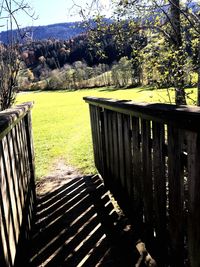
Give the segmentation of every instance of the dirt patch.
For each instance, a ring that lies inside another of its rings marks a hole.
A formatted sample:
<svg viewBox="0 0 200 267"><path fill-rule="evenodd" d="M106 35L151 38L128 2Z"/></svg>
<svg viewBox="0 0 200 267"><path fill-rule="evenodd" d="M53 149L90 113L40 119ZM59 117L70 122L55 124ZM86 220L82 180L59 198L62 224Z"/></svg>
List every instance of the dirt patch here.
<svg viewBox="0 0 200 267"><path fill-rule="evenodd" d="M50 172L48 175L44 176L37 182L36 187L36 191L38 196L42 196L50 192L55 190L61 186L62 186L68 183L72 180L76 178L84 176L83 175L83 174L73 167L68 165L66 165L65 161L61 159L54 164L54 171Z"/></svg>

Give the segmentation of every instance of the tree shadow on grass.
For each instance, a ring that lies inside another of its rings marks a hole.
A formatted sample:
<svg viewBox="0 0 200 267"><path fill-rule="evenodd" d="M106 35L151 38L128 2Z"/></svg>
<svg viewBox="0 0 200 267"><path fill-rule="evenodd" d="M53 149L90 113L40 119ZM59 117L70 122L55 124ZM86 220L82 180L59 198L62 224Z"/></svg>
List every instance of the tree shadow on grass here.
<svg viewBox="0 0 200 267"><path fill-rule="evenodd" d="M74 267L80 266L91 267L95 266L114 267L125 267L134 266L135 258L134 246L126 234L124 235L124 227L109 197L108 193L105 189L101 179L97 175L78 178L75 178L68 183L45 195L38 199L37 212L35 229L32 236L30 262L29 266L35 267L36 266L67 266Z"/></svg>
<svg viewBox="0 0 200 267"><path fill-rule="evenodd" d="M112 92L122 90L130 90L135 88L130 88L126 87L128 88L124 87L117 88L113 87L104 87L97 90L100 92Z"/></svg>

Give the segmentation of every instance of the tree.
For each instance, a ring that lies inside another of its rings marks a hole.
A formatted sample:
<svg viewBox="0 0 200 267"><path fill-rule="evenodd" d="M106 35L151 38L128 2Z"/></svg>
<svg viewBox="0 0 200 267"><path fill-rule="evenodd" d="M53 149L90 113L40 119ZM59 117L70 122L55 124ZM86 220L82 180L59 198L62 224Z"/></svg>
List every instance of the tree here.
<svg viewBox="0 0 200 267"><path fill-rule="evenodd" d="M195 2L196 10L190 8L192 1L188 1L184 4L183 2L178 0L160 1L152 0L154 1L129 1L123 0L117 3L123 8L122 14L130 14L130 9L133 16L139 23L138 28L141 30L149 30L149 29L153 32L158 32L164 36L167 42L170 46L175 59L172 63L171 67L173 70L175 93L176 104L186 104L186 100L184 88L184 71L185 59L188 55L186 50L184 48L183 37L185 30L184 23L194 30L197 35L200 36L200 32L199 9L197 2ZM198 98L200 103L200 85L198 82ZM161 11L161 16L157 13ZM198 67L198 60L196 64ZM141 17L141 19L137 18ZM199 66L198 71L199 73Z"/></svg>
<svg viewBox="0 0 200 267"><path fill-rule="evenodd" d="M186 49L184 47L184 42L183 37L186 23L198 33L199 31L199 19L197 14L192 10L188 10L188 5L192 2L191 0L186 3L179 0L154 0L150 1L144 0L119 0L117 1L113 1L115 7L116 21L119 25L123 20L126 24L128 21L132 28L131 33L133 34L143 32L148 34L148 41L153 42L151 35L157 33L161 35L165 38L165 42L169 48L172 55L173 61L171 61L170 72L174 75L170 75L173 79L173 85L175 89L175 94L176 104L186 104L186 97L184 89L184 78L185 60L188 56ZM115 36L121 37L122 42L126 42L127 38L127 32L125 31L115 32ZM97 3L99 0L95 0L93 2ZM138 59L136 66L140 62ZM141 65L137 68L140 70ZM199 94L199 100L200 98L200 92ZM129 27L129 32L131 28ZM196 61L197 66L198 62Z"/></svg>
<svg viewBox="0 0 200 267"><path fill-rule="evenodd" d="M176 57L176 64L173 64L169 67L174 68L175 77L174 81L176 100L176 104L186 104L186 100L183 85L183 57L184 59L182 48L181 21L180 23L180 0L160 1L135 1L120 1L119 5L120 5L123 11L120 11L123 15L127 12L131 16L138 22L135 26L135 30L149 31L150 29L152 33L158 32L164 36L166 40L170 45L172 51ZM154 41L150 36L149 41ZM131 9L132 15L130 12Z"/></svg>
<svg viewBox="0 0 200 267"><path fill-rule="evenodd" d="M183 67L184 63L183 60L183 55L182 44L183 46L181 31L180 7L180 1L178 0L171 0L169 1L171 17L170 15L171 33L171 38L173 41L172 45L172 49L176 52L178 60L178 65L176 69L175 90L175 94L176 104L186 104L186 100L184 88L183 89L184 85Z"/></svg>
<svg viewBox="0 0 200 267"><path fill-rule="evenodd" d="M193 11L191 8L187 8L187 9L183 11L184 16L185 16L189 23L196 35L197 43L197 62L197 66L198 80L197 87L198 91L197 96L197 105L200 106L200 4L198 4L197 8L197 12ZM187 1L190 2L189 0ZM197 6L197 3L196 4Z"/></svg>
<svg viewBox="0 0 200 267"><path fill-rule="evenodd" d="M30 12L30 6L22 0L21 1L13 0L5 0L1 2L0 11L0 18L2 22L8 19L9 23L8 27L9 31L8 40L8 45L1 45L0 50L0 110L4 110L12 105L15 99L15 95L17 90L17 77L20 67L20 59L19 55L18 50L17 40L14 40L13 34L13 23L18 29L20 35L20 31L16 16L19 11L23 11L30 17L34 18L34 12L32 15Z"/></svg>

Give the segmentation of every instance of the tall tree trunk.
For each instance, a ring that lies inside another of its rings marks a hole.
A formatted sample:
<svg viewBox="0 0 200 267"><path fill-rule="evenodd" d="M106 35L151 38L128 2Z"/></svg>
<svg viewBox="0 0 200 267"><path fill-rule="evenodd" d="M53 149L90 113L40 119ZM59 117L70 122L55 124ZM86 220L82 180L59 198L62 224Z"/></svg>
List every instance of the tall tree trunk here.
<svg viewBox="0 0 200 267"><path fill-rule="evenodd" d="M184 83L183 66L183 60L182 41L181 30L180 11L180 1L178 0L171 0L170 3L171 18L172 34L173 45L174 49L177 53L178 68L177 69L175 84L175 100L177 105L184 104L185 106L186 102L184 87Z"/></svg>
<svg viewBox="0 0 200 267"><path fill-rule="evenodd" d="M197 106L200 106L200 38L199 36L198 51L198 67L197 71L198 75L197 92L198 92L197 95ZM199 24L199 29L200 27L200 22Z"/></svg>

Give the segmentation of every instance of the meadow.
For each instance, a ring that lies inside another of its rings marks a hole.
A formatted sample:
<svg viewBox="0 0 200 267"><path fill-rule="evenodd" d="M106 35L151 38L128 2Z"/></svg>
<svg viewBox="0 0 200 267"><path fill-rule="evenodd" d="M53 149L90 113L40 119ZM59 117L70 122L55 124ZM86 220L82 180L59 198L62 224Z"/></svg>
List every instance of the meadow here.
<svg viewBox="0 0 200 267"><path fill-rule="evenodd" d="M110 88L101 88L99 89L95 89L71 91L46 91L24 92L18 94L16 104L29 101L34 101L34 107L32 111L34 144L35 152L36 173L37 179L52 171L56 163L59 159L63 159L66 163L71 165L82 171L85 174L94 173L95 169L93 159L93 154L88 106L83 100L83 96L91 96L111 98L122 99L127 99L139 102L162 102L169 103L169 98L173 103L174 99L172 90L170 90L170 99L168 90L153 90L150 88L141 88L117 90ZM195 92L194 92L189 95L193 100ZM186 91L191 93L191 88Z"/></svg>

